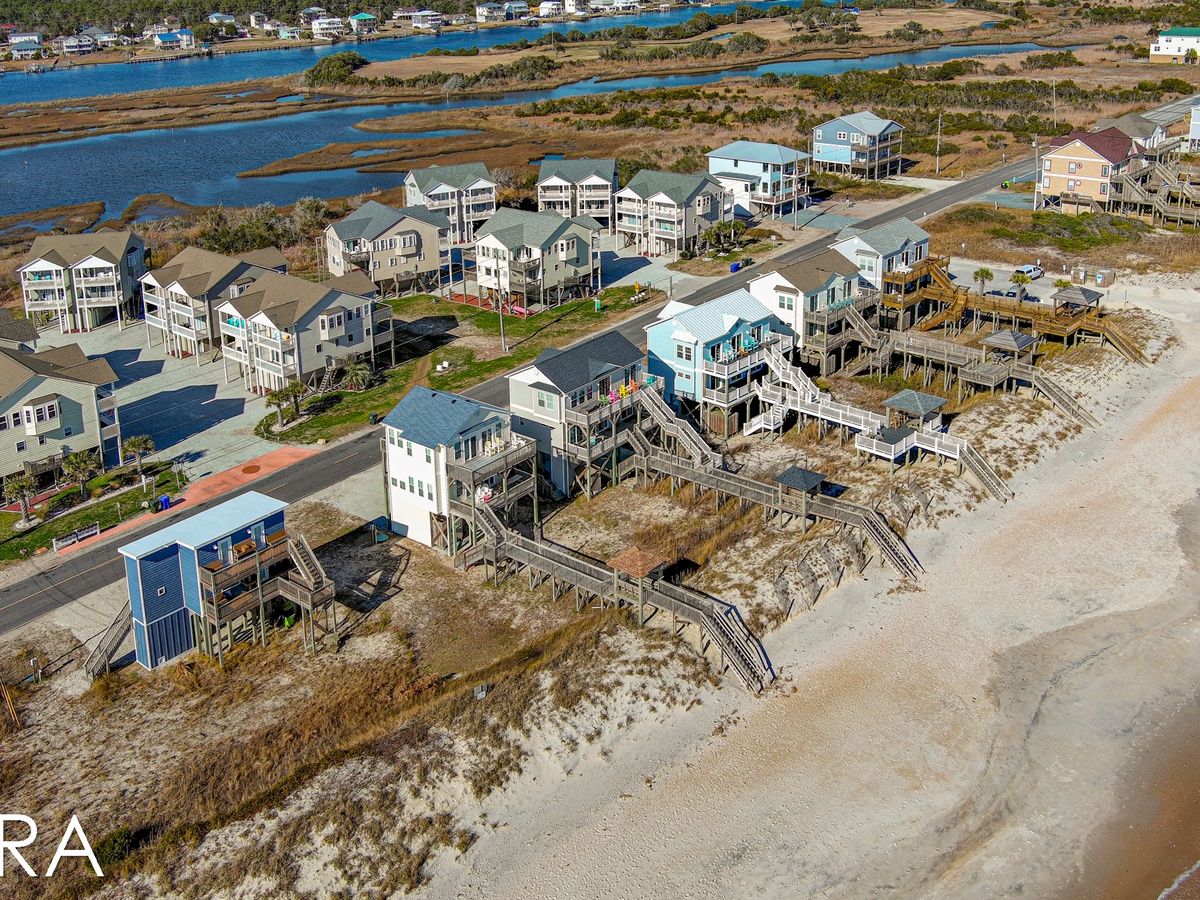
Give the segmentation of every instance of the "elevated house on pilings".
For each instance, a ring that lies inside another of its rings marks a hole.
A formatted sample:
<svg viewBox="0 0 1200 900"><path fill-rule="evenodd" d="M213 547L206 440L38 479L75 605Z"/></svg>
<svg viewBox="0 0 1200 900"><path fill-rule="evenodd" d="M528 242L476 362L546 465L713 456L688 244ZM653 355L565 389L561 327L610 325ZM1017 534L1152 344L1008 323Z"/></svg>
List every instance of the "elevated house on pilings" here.
<svg viewBox="0 0 1200 900"><path fill-rule="evenodd" d="M621 443L619 432L637 420L641 410L633 395L644 387L644 353L619 333L607 332L563 350L546 349L530 364L509 374L509 406L514 415L513 430L536 440L540 465L556 491L567 497L577 489L590 496L612 481Z"/></svg>
<svg viewBox="0 0 1200 900"><path fill-rule="evenodd" d="M811 257L755 277L746 285L750 294L797 335L797 352L800 362L817 367L822 375L832 374L854 355L849 351L862 344L861 337L847 319L851 306L866 319L874 318L878 298L873 291L859 295L857 287L859 270L858 265L836 250L830 249Z"/></svg>
<svg viewBox="0 0 1200 900"><path fill-rule="evenodd" d="M538 519L537 479L538 451L537 442L514 432L514 416L507 411L452 393L415 386L383 420L386 436L382 442L390 530L453 556L481 540L481 506L486 506L502 521L513 521L517 502L530 499L535 524Z"/></svg>
<svg viewBox="0 0 1200 900"><path fill-rule="evenodd" d="M649 374L664 381L664 396L669 403L697 409L706 430L725 437L737 433L759 402L754 386L768 377L767 354L775 350L790 358L794 344L794 332L744 288L695 307L672 301L659 314L658 321L646 326Z"/></svg>
<svg viewBox="0 0 1200 900"><path fill-rule="evenodd" d="M267 627L279 614L285 618L300 613L306 648L314 650L336 643L335 588L301 534L288 531L285 522L286 503L251 491L119 548L125 566L130 604L121 614L131 618L137 663L151 670L195 648L221 661L237 641L266 642Z"/></svg>

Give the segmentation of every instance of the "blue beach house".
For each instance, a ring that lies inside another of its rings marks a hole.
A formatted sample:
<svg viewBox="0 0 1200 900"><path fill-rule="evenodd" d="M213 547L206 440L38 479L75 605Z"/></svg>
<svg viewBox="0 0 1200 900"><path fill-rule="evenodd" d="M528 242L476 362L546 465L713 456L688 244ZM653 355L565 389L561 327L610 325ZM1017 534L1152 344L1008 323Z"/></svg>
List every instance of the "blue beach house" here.
<svg viewBox="0 0 1200 900"><path fill-rule="evenodd" d="M256 492L248 492L119 548L125 566L137 663L151 670L205 642L205 608L245 597L244 608L258 612L258 601L254 586L245 584L273 564L288 558L287 536L284 526L284 512L288 504Z"/></svg>
<svg viewBox="0 0 1200 900"><path fill-rule="evenodd" d="M697 405L706 429L727 436L736 432L745 416L747 403L758 398L753 386L767 376L767 353L778 351L790 356L794 340L793 332L743 288L695 307L676 302L669 303L660 313L658 320L647 327L647 366L649 374L664 381L664 395L669 403Z"/></svg>
<svg viewBox="0 0 1200 900"><path fill-rule="evenodd" d="M904 128L898 122L864 111L844 115L818 125L813 131L813 166L818 171L835 173L867 180L878 180L902 172L902 139Z"/></svg>

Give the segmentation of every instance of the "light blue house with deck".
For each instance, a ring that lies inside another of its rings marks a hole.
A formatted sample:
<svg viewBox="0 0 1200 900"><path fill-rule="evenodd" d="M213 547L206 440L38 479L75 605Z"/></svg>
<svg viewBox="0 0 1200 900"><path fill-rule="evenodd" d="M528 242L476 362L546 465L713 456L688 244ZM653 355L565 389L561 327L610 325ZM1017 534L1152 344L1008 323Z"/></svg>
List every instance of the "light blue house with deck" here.
<svg viewBox="0 0 1200 900"><path fill-rule="evenodd" d="M802 203L808 192L809 154L795 149L775 144L744 140L738 140L706 154L709 174L717 178L733 198L735 215L746 217L761 214L774 217L794 211L793 203Z"/></svg>
<svg viewBox="0 0 1200 900"><path fill-rule="evenodd" d="M767 376L766 354L775 350L790 356L794 341L793 332L743 288L695 307L674 301L660 311L658 321L647 326L647 367L649 374L664 381L664 395L669 402L696 404L706 429L727 436L736 432L745 416L748 402L758 399L753 386Z"/></svg>
<svg viewBox="0 0 1200 900"><path fill-rule="evenodd" d="M224 603L253 590L243 570L249 564L249 580L287 555L287 537L284 527L284 512L289 504L252 491L234 498L119 548L125 566L137 662L149 670L195 648L202 639L206 601ZM222 574L242 575L236 583Z"/></svg>
<svg viewBox="0 0 1200 900"><path fill-rule="evenodd" d="M814 127L812 144L813 152L812 160L815 170L871 180L886 178L901 171L903 126L895 121L864 111L843 115Z"/></svg>

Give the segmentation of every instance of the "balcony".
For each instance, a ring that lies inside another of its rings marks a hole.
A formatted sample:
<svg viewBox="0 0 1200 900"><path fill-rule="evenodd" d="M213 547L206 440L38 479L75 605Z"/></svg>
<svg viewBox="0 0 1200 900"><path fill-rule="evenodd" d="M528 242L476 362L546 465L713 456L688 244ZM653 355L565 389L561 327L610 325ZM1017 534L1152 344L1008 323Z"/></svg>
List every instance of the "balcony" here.
<svg viewBox="0 0 1200 900"><path fill-rule="evenodd" d="M877 298L873 293L860 297L844 298L833 305L813 310L804 310L804 322L814 324L826 328L832 323L843 321L849 308L854 306L860 313L877 303Z"/></svg>
<svg viewBox="0 0 1200 900"><path fill-rule="evenodd" d="M226 343L222 345L222 353L225 358L231 361L244 364L249 364L251 359L247 351L244 347L234 344Z"/></svg>
<svg viewBox="0 0 1200 900"><path fill-rule="evenodd" d="M239 339L244 339L246 335L245 328L238 325L232 324L229 320L223 319L219 321L219 331L224 335Z"/></svg>
<svg viewBox="0 0 1200 900"><path fill-rule="evenodd" d="M753 349L729 350L716 359L711 359L706 357L703 361L703 372L723 378L728 378L746 371L763 363L766 357L766 347L779 342L779 335L770 334L763 341L756 343Z"/></svg>
<svg viewBox="0 0 1200 900"><path fill-rule="evenodd" d="M41 288L49 288L54 287L61 288L65 287L65 277L58 275L26 272L22 274L22 284L27 286Z"/></svg>
<svg viewBox="0 0 1200 900"><path fill-rule="evenodd" d="M75 279L75 284L81 284L85 286L115 286L119 280L119 274L115 271L111 271L103 274L81 275L77 275Z"/></svg>
<svg viewBox="0 0 1200 900"><path fill-rule="evenodd" d="M640 385L636 390L628 392L627 397L620 397L614 402L609 402L606 395L596 397L592 400L575 406L569 406L564 409L564 419L567 424L590 430L613 418L618 418L636 405L638 392L644 390L656 390L661 392L663 382L657 381L652 385Z"/></svg>
<svg viewBox="0 0 1200 900"><path fill-rule="evenodd" d="M145 313L145 320L148 325L166 331L166 320L160 315L156 315L148 310Z"/></svg>
<svg viewBox="0 0 1200 900"><path fill-rule="evenodd" d="M26 309L30 311L43 310L62 310L68 307L68 300L64 297L48 297L42 294L35 294L26 298L25 305Z"/></svg>
<svg viewBox="0 0 1200 900"><path fill-rule="evenodd" d="M754 394L753 384L748 379L747 382L733 387L721 386L703 387L701 393L703 399L723 406L739 402Z"/></svg>
<svg viewBox="0 0 1200 900"><path fill-rule="evenodd" d="M372 308L371 317L371 322L379 322L389 320L393 318L393 310L388 304L377 304Z"/></svg>
<svg viewBox="0 0 1200 900"><path fill-rule="evenodd" d="M25 460L22 465L25 474L36 477L45 474L54 472L61 467L63 457L61 453L57 453L40 460Z"/></svg>
<svg viewBox="0 0 1200 900"><path fill-rule="evenodd" d="M535 457L537 452L537 442L531 439L519 438L506 442L498 452L480 454L470 459L447 459L447 473L450 478L473 487L507 471Z"/></svg>
<svg viewBox="0 0 1200 900"><path fill-rule="evenodd" d="M274 360L260 355L255 357L255 363L257 367L265 371L284 377L291 376L295 376L297 373L295 362L291 360Z"/></svg>
<svg viewBox="0 0 1200 900"><path fill-rule="evenodd" d="M198 568L202 588L215 595L255 575L256 571L289 558L286 531L282 529L264 537L262 545L256 545L252 539L248 539L234 546L232 557L227 561L216 560Z"/></svg>

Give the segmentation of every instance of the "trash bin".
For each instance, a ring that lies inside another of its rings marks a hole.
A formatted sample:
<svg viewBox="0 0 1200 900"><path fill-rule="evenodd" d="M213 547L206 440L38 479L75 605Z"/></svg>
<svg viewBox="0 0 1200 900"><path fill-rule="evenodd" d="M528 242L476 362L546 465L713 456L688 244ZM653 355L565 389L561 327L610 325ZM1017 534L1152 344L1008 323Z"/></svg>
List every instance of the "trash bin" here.
<svg viewBox="0 0 1200 900"><path fill-rule="evenodd" d="M735 273L739 271L741 264L736 262L730 264L730 272Z"/></svg>
<svg viewBox="0 0 1200 900"><path fill-rule="evenodd" d="M369 424L373 426L378 424L378 414L373 412L369 414Z"/></svg>
<svg viewBox="0 0 1200 900"><path fill-rule="evenodd" d="M594 307L596 312L600 312L602 310L601 301L600 297L596 297L594 301Z"/></svg>
<svg viewBox="0 0 1200 900"><path fill-rule="evenodd" d="M171 504L171 500L169 495L161 495L159 499L160 508L163 510L168 510Z"/></svg>

